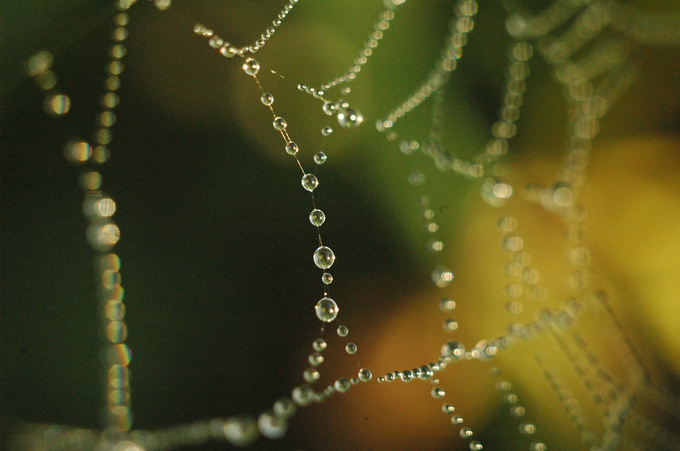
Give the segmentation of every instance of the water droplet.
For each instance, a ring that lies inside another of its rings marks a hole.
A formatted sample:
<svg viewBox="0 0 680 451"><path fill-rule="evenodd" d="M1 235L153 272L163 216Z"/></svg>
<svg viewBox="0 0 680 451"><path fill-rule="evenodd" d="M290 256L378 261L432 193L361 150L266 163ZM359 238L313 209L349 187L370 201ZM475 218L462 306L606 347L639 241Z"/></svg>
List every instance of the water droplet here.
<svg viewBox="0 0 680 451"><path fill-rule="evenodd" d="M327 348L327 344L325 340L321 338L318 338L320 339L316 339L313 343L313 346L314 350L319 352L324 350Z"/></svg>
<svg viewBox="0 0 680 451"><path fill-rule="evenodd" d="M348 343L345 348L346 352L349 354L355 354L357 351L357 345L353 343Z"/></svg>
<svg viewBox="0 0 680 451"><path fill-rule="evenodd" d="M63 94L51 94L45 98L44 103L44 108L47 114L51 116L56 117L62 116L67 113L70 109L71 103L69 97Z"/></svg>
<svg viewBox="0 0 680 451"><path fill-rule="evenodd" d="M447 414L450 414L454 412L455 411L455 407L452 405L448 403L446 403L442 405L442 411Z"/></svg>
<svg viewBox="0 0 680 451"><path fill-rule="evenodd" d="M354 128L359 126L363 121L363 117L359 111L352 108L343 107L338 111L337 118L340 125L344 128Z"/></svg>
<svg viewBox="0 0 680 451"><path fill-rule="evenodd" d="M482 182L481 189L482 198L490 205L494 207L499 207L505 204L508 199L512 196L513 190L511 186L496 177L489 177Z"/></svg>
<svg viewBox="0 0 680 451"><path fill-rule="evenodd" d="M333 299L326 297L324 297L317 303L315 309L317 317L321 320L325 322L330 322L334 320L337 316L339 309L337 305Z"/></svg>
<svg viewBox="0 0 680 451"><path fill-rule="evenodd" d="M290 399L286 398L281 398L274 403L273 407L273 411L276 416L282 418L289 418L293 416L297 410L295 405Z"/></svg>
<svg viewBox="0 0 680 451"><path fill-rule="evenodd" d="M305 381L311 384L319 380L320 376L320 375L319 371L312 367L306 369L303 373L303 377Z"/></svg>
<svg viewBox="0 0 680 451"><path fill-rule="evenodd" d="M443 288L450 284L454 277L453 273L449 269L442 265L438 265L433 271L431 275L432 280L438 288Z"/></svg>
<svg viewBox="0 0 680 451"><path fill-rule="evenodd" d="M346 378L340 378L334 382L334 387L337 391L341 393L345 393L350 390L351 386L351 382Z"/></svg>
<svg viewBox="0 0 680 451"><path fill-rule="evenodd" d="M458 329L458 323L454 320L449 318L444 321L443 325L444 331L449 332L450 332L454 331Z"/></svg>
<svg viewBox="0 0 680 451"><path fill-rule="evenodd" d="M336 110L336 107L334 103L328 101L323 103L323 111L325 114L330 116L334 114Z"/></svg>
<svg viewBox="0 0 680 451"><path fill-rule="evenodd" d="M269 106L273 104L274 102L274 96L270 93L267 92L263 93L261 97L261 101L264 105Z"/></svg>
<svg viewBox="0 0 680 451"><path fill-rule="evenodd" d="M372 374L370 370L363 368L359 370L358 377L362 382L367 382L371 380L372 378Z"/></svg>
<svg viewBox="0 0 680 451"><path fill-rule="evenodd" d="M452 340L443 345L441 349L441 353L443 357L447 357L451 358L456 359L463 357L465 353L465 348L463 344L457 341Z"/></svg>
<svg viewBox="0 0 680 451"><path fill-rule="evenodd" d="M268 411L260 415L258 419L258 428L263 437L271 439L277 439L283 437L287 431L288 425L287 421L283 418L278 417Z"/></svg>
<svg viewBox="0 0 680 451"><path fill-rule="evenodd" d="M285 148L286 152L290 155L295 155L298 153L299 149L298 145L294 142L291 141L286 144Z"/></svg>
<svg viewBox="0 0 680 451"><path fill-rule="evenodd" d="M66 144L64 149L64 153L65 157L69 162L74 163L82 163L88 160L92 155L92 148L87 142L81 141L71 141Z"/></svg>
<svg viewBox="0 0 680 451"><path fill-rule="evenodd" d="M533 435L537 430L536 426L534 424L530 423L523 423L519 425L519 428L520 434L525 435Z"/></svg>
<svg viewBox="0 0 680 451"><path fill-rule="evenodd" d="M319 246L314 253L314 257L313 258L315 265L321 269L327 269L331 267L334 263L336 257L333 252L329 247L323 246Z"/></svg>
<svg viewBox="0 0 680 451"><path fill-rule="evenodd" d="M321 130L321 134L324 136L328 136L332 134L333 130L330 126L323 126Z"/></svg>
<svg viewBox="0 0 680 451"><path fill-rule="evenodd" d="M400 377L403 382L408 382L412 380L413 378L411 371L407 370L400 372Z"/></svg>
<svg viewBox="0 0 680 451"><path fill-rule="evenodd" d="M432 398L439 399L445 396L445 392L442 388L438 387L434 387L431 391Z"/></svg>
<svg viewBox="0 0 680 451"><path fill-rule="evenodd" d="M439 303L439 307L441 311L446 312L454 310L456 306L456 304L454 300L444 297L440 299Z"/></svg>
<svg viewBox="0 0 680 451"><path fill-rule="evenodd" d="M327 156L324 152L320 151L314 155L314 161L317 165L321 165L325 163L327 160Z"/></svg>
<svg viewBox="0 0 680 451"><path fill-rule="evenodd" d="M461 428L459 433L462 438L469 438L473 436L473 432L471 429L467 428Z"/></svg>
<svg viewBox="0 0 680 451"><path fill-rule="evenodd" d="M428 379L432 377L433 377L434 373L432 369L429 365L424 365L419 368L420 373L420 377L423 379Z"/></svg>
<svg viewBox="0 0 680 451"><path fill-rule="evenodd" d="M377 382L379 383L383 383L385 380L383 376L381 376L377 378Z"/></svg>
<svg viewBox="0 0 680 451"><path fill-rule="evenodd" d="M471 441L469 445L469 449L472 451L478 451L483 449L483 445L480 442L476 441Z"/></svg>
<svg viewBox="0 0 680 451"><path fill-rule="evenodd" d="M282 131L286 129L287 125L286 120L281 117L276 117L273 122L273 127L278 131Z"/></svg>
<svg viewBox="0 0 680 451"><path fill-rule="evenodd" d="M463 424L464 421L462 417L458 416L454 416L451 418L451 422L454 424L458 425Z"/></svg>
<svg viewBox="0 0 680 451"><path fill-rule="evenodd" d="M315 352L308 357L308 361L310 365L316 367L320 365L324 362L324 358L319 352Z"/></svg>
<svg viewBox="0 0 680 451"><path fill-rule="evenodd" d="M319 183L318 180L315 175L314 175L310 173L306 173L301 179L301 183L304 189L310 192L313 192L317 187Z"/></svg>
<svg viewBox="0 0 680 451"><path fill-rule="evenodd" d="M254 58L250 57L245 60L245 61L242 67L246 74L253 76L256 76L260 69L260 64Z"/></svg>
<svg viewBox="0 0 680 451"><path fill-rule="evenodd" d="M326 285L330 285L333 281L333 277L330 273L324 272L322 276L322 282Z"/></svg>
<svg viewBox="0 0 680 451"><path fill-rule="evenodd" d="M292 397L296 405L303 406L307 405L312 402L314 393L313 389L307 385L300 385L302 386L295 387L292 392Z"/></svg>
<svg viewBox="0 0 680 451"><path fill-rule="evenodd" d="M240 416L238 417L232 417L226 420L223 427L224 435L229 442L233 445L242 447L250 445L258 438L259 432L255 420L249 416Z"/></svg>
<svg viewBox="0 0 680 451"><path fill-rule="evenodd" d="M323 211L319 209L313 209L309 216L309 219L312 225L319 226L321 226L325 221L325 215Z"/></svg>
<svg viewBox="0 0 680 451"><path fill-rule="evenodd" d="M341 326L338 326L337 331L338 336L342 337L346 337L348 335L349 331L347 327L343 325L339 325Z"/></svg>
<svg viewBox="0 0 680 451"><path fill-rule="evenodd" d="M394 379L394 375L391 373L389 373L385 375L384 378L386 382L392 382Z"/></svg>

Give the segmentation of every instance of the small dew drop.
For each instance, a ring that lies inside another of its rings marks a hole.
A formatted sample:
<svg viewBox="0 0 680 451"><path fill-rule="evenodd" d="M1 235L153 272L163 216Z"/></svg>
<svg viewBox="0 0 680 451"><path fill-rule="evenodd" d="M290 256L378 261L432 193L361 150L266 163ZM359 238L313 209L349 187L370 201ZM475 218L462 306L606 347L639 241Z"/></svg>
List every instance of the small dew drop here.
<svg viewBox="0 0 680 451"><path fill-rule="evenodd" d="M326 297L324 297L317 303L315 309L317 317L322 321L326 322L330 322L334 320L337 316L339 309L337 305L333 299Z"/></svg>
<svg viewBox="0 0 680 451"><path fill-rule="evenodd" d="M320 246L314 253L314 261L315 265L321 269L328 269L333 265L335 260L335 256L332 250L328 247L324 246Z"/></svg>
<svg viewBox="0 0 680 451"><path fill-rule="evenodd" d="M452 332L458 329L458 323L454 320L449 318L444 321L443 325L444 331L448 332Z"/></svg>
<svg viewBox="0 0 680 451"><path fill-rule="evenodd" d="M254 419L248 416L241 416L237 417L232 417L226 420L223 427L224 435L229 442L233 445L243 447L252 444L257 438L259 434L257 425Z"/></svg>
<svg viewBox="0 0 680 451"><path fill-rule="evenodd" d="M478 451L483 449L483 445L480 442L476 441L471 441L469 445L469 449L472 451Z"/></svg>
<svg viewBox="0 0 680 451"><path fill-rule="evenodd" d="M288 423L285 419L275 416L273 413L265 412L258 417L258 428L263 437L271 439L277 439L284 436L288 428Z"/></svg>
<svg viewBox="0 0 680 451"><path fill-rule="evenodd" d="M325 215L323 211L319 209L313 209L309 216L309 219L312 225L319 226L321 226L325 221Z"/></svg>
<svg viewBox="0 0 680 451"><path fill-rule="evenodd" d="M280 131L284 131L287 127L287 125L286 120L280 117L276 117L273 122L273 126L275 130Z"/></svg>
<svg viewBox="0 0 680 451"><path fill-rule="evenodd" d="M44 103L44 108L47 114L51 116L56 117L62 116L67 113L70 109L71 103L69 97L63 94L53 94L46 97Z"/></svg>
<svg viewBox="0 0 680 451"><path fill-rule="evenodd" d="M261 101L264 105L269 106L273 104L274 102L274 97L271 93L265 92L261 97Z"/></svg>
<svg viewBox="0 0 680 451"><path fill-rule="evenodd" d="M318 352L322 351L327 348L327 344L325 340L321 338L318 338L320 339L316 339L313 343L313 346L314 350Z"/></svg>
<svg viewBox="0 0 680 451"><path fill-rule="evenodd" d="M447 414L450 414L454 412L455 411L455 407L452 405L448 403L446 403L442 405L442 411Z"/></svg>
<svg viewBox="0 0 680 451"><path fill-rule="evenodd" d="M450 284L454 277L453 273L447 268L439 264L433 271L431 275L431 278L435 285L440 288L444 288Z"/></svg>
<svg viewBox="0 0 680 451"><path fill-rule="evenodd" d="M338 111L337 118L340 125L344 128L354 128L359 126L363 121L363 117L359 111L352 108L347 108L343 107Z"/></svg>
<svg viewBox="0 0 680 451"><path fill-rule="evenodd" d="M346 337L348 335L349 331L347 327L343 325L339 325L341 326L338 326L337 331L338 336L342 337Z"/></svg>
<svg viewBox="0 0 680 451"><path fill-rule="evenodd" d="M333 278L332 274L325 272L324 272L322 276L322 281L325 285L329 285L333 282Z"/></svg>
<svg viewBox="0 0 680 451"><path fill-rule="evenodd" d="M319 352L315 352L308 357L308 361L310 365L316 367L320 365L324 362L324 358Z"/></svg>
<svg viewBox="0 0 680 451"><path fill-rule="evenodd" d="M323 111L325 114L330 116L334 114L336 110L336 107L334 103L328 101L323 104Z"/></svg>
<svg viewBox="0 0 680 451"><path fill-rule="evenodd" d="M463 424L464 421L462 417L458 416L453 416L451 419L452 424L458 425Z"/></svg>
<svg viewBox="0 0 680 451"><path fill-rule="evenodd" d="M318 180L315 175L314 175L310 173L306 173L301 179L301 183L304 189L310 192L313 192L317 187L319 183Z"/></svg>
<svg viewBox="0 0 680 451"><path fill-rule="evenodd" d="M438 387L434 387L431 391L432 398L439 399L445 396L445 392L442 388Z"/></svg>
<svg viewBox="0 0 680 451"><path fill-rule="evenodd" d="M314 367L310 367L303 372L303 378L306 382L311 384L319 380L320 376L320 375L319 371L315 368Z"/></svg>
<svg viewBox="0 0 680 451"><path fill-rule="evenodd" d="M245 61L242 67L245 73L251 76L256 76L260 69L260 65L258 61L251 57L250 57L245 60Z"/></svg>
<svg viewBox="0 0 680 451"><path fill-rule="evenodd" d="M323 126L321 130L321 134L324 136L328 136L332 134L333 133L333 129L329 126Z"/></svg>
<svg viewBox="0 0 680 451"><path fill-rule="evenodd" d="M444 297L442 298L441 298L439 302L439 306L440 310L444 312L448 312L454 310L456 306L456 304L454 300Z"/></svg>
<svg viewBox="0 0 680 451"><path fill-rule="evenodd" d="M367 382L371 380L372 378L372 374L370 370L363 368L359 371L358 376L359 380L363 382Z"/></svg>
<svg viewBox="0 0 680 451"><path fill-rule="evenodd" d="M286 398L281 398L274 403L273 407L273 411L276 416L282 418L289 418L293 416L296 411L296 407L294 403L290 399Z"/></svg>
<svg viewBox="0 0 680 451"><path fill-rule="evenodd" d="M469 438L473 436L473 432L471 429L467 428L461 428L459 433L462 438Z"/></svg>
<svg viewBox="0 0 680 451"><path fill-rule="evenodd" d="M340 378L334 382L334 389L341 393L345 393L350 390L351 386L351 382L346 378Z"/></svg>
<svg viewBox="0 0 680 451"><path fill-rule="evenodd" d="M452 340L443 345L441 349L441 353L443 357L447 357L451 358L456 359L462 358L465 354L465 348L463 344L457 341Z"/></svg>
<svg viewBox="0 0 680 451"><path fill-rule="evenodd" d="M357 351L357 345L353 343L348 343L345 348L346 352L349 354L355 354Z"/></svg>
<svg viewBox="0 0 680 451"><path fill-rule="evenodd" d="M314 155L314 161L317 165L321 165L325 163L327 160L327 156L324 152L320 151Z"/></svg>
<svg viewBox="0 0 680 451"><path fill-rule="evenodd" d="M400 377L403 382L408 382L412 380L413 378L411 371L407 370L400 372Z"/></svg>
<svg viewBox="0 0 680 451"><path fill-rule="evenodd" d="M290 155L295 155L298 153L299 149L298 145L294 142L291 141L286 144L285 148L286 152Z"/></svg>

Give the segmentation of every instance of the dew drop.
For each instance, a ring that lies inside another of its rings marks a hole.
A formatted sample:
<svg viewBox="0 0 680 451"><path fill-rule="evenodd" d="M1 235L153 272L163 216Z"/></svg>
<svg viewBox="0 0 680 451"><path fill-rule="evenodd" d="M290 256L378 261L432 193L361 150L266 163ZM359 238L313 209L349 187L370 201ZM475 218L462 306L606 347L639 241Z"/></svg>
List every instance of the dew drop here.
<svg viewBox="0 0 680 451"><path fill-rule="evenodd" d="M445 396L445 392L442 388L438 387L434 387L431 391L432 398L439 399Z"/></svg>
<svg viewBox="0 0 680 451"><path fill-rule="evenodd" d="M334 382L334 389L341 393L345 393L350 390L351 386L351 382L346 378L340 378Z"/></svg>
<svg viewBox="0 0 680 451"><path fill-rule="evenodd" d="M258 438L258 428L254 419L248 416L241 416L237 417L232 417L226 420L223 428L226 439L233 445L243 447L251 444Z"/></svg>
<svg viewBox="0 0 680 451"><path fill-rule="evenodd" d="M315 351L320 352L326 349L327 348L327 344L325 340L321 338L317 339L313 342L313 347Z"/></svg>
<svg viewBox="0 0 680 451"><path fill-rule="evenodd" d="M314 155L314 161L317 165L321 165L325 163L327 160L327 156L324 152L320 151Z"/></svg>
<svg viewBox="0 0 680 451"><path fill-rule="evenodd" d="M394 375L391 373L389 373L384 376L384 380L387 382L392 382L394 379Z"/></svg>
<svg viewBox="0 0 680 451"><path fill-rule="evenodd" d="M469 449L472 451L478 451L483 449L483 445L480 442L476 441L471 441L469 445Z"/></svg>
<svg viewBox="0 0 680 451"><path fill-rule="evenodd" d="M304 189L310 192L312 192L317 188L319 183L318 180L315 175L314 175L310 173L305 173L301 179L301 183Z"/></svg>
<svg viewBox="0 0 680 451"><path fill-rule="evenodd" d="M439 302L439 306L440 310L444 312L448 312L454 310L456 306L456 304L454 300L444 297L442 298L441 298Z"/></svg>
<svg viewBox="0 0 680 451"><path fill-rule="evenodd" d="M473 432L471 429L467 428L461 428L459 433L462 438L469 438L473 436Z"/></svg>
<svg viewBox="0 0 680 451"><path fill-rule="evenodd" d="M462 417L458 416L454 416L451 418L451 422L456 425L464 424L463 423L464 421Z"/></svg>
<svg viewBox="0 0 680 451"><path fill-rule="evenodd" d="M321 269L328 269L333 265L335 260L335 256L332 250L328 247L324 246L320 246L314 253L314 257L313 258L315 265Z"/></svg>
<svg viewBox="0 0 680 451"><path fill-rule="evenodd" d="M339 309L337 305L333 299L326 297L324 297L317 303L315 309L317 317L321 320L325 322L330 322L334 320L337 316Z"/></svg>
<svg viewBox="0 0 680 451"><path fill-rule="evenodd" d="M355 354L357 351L357 345L353 343L348 343L345 348L346 352L349 354Z"/></svg>
<svg viewBox="0 0 680 451"><path fill-rule="evenodd" d="M323 107L322 107L325 114L330 116L334 114L336 110L336 108L335 104L329 101L325 102L324 101Z"/></svg>
<svg viewBox="0 0 680 451"><path fill-rule="evenodd" d="M346 337L347 336L349 332L347 327L343 325L339 325L341 326L338 326L337 331L338 336L342 337Z"/></svg>
<svg viewBox="0 0 680 451"><path fill-rule="evenodd" d="M443 345L441 349L442 356L446 358L447 357L451 358L456 359L463 357L465 353L465 348L463 344L457 341L452 340Z"/></svg>
<svg viewBox="0 0 680 451"><path fill-rule="evenodd" d="M292 397L296 405L303 406L307 405L312 402L313 398L314 391L310 386L306 385L300 385L302 386L295 387L292 392Z"/></svg>
<svg viewBox="0 0 680 451"><path fill-rule="evenodd" d="M444 321L443 325L444 331L448 332L452 332L458 329L458 323L454 320L449 318Z"/></svg>
<svg viewBox="0 0 680 451"><path fill-rule="evenodd" d="M315 352L308 357L308 361L310 365L316 367L320 365L324 362L324 358L319 352Z"/></svg>
<svg viewBox="0 0 680 451"><path fill-rule="evenodd" d="M412 380L413 378L411 371L407 370L401 372L400 377L403 382L408 382Z"/></svg>
<svg viewBox="0 0 680 451"><path fill-rule="evenodd" d="M370 370L363 368L359 370L358 376L359 380L363 382L367 382L371 380L372 378L372 374Z"/></svg>
<svg viewBox="0 0 680 451"><path fill-rule="evenodd" d="M44 108L47 114L51 116L56 117L62 116L67 113L70 109L71 103L69 97L63 94L53 94L46 97L44 103Z"/></svg>
<svg viewBox="0 0 680 451"><path fill-rule="evenodd" d="M453 273L449 269L442 265L438 265L433 271L430 277L437 287L442 288L446 287L450 284L454 277Z"/></svg>
<svg viewBox="0 0 680 451"><path fill-rule="evenodd" d="M264 92L261 97L261 101L264 105L269 106L273 104L274 102L274 96L270 93L268 92Z"/></svg>
<svg viewBox="0 0 680 451"><path fill-rule="evenodd" d="M289 418L293 416L296 411L296 407L294 403L290 399L286 398L281 398L274 403L273 407L273 411L276 416L282 418Z"/></svg>
<svg viewBox="0 0 680 451"><path fill-rule="evenodd" d="M88 160L92 155L92 147L86 142L82 141L74 142L76 141L71 141L67 143L64 149L64 154L67 160L72 163L82 163Z"/></svg>
<svg viewBox="0 0 680 451"><path fill-rule="evenodd" d="M359 126L363 121L363 117L359 111L352 108L344 107L338 111L337 118L340 125L344 128L354 128Z"/></svg>
<svg viewBox="0 0 680 451"><path fill-rule="evenodd" d="M258 418L258 428L263 437L271 439L277 439L284 436L288 428L288 423L284 418L280 418L269 412L264 412Z"/></svg>
<svg viewBox="0 0 680 451"><path fill-rule="evenodd" d="M290 155L295 155L298 153L299 149L298 145L294 142L291 141L286 144L285 148L286 152Z"/></svg>
<svg viewBox="0 0 680 451"><path fill-rule="evenodd" d="M325 215L323 211L319 209L313 209L309 216L309 219L312 225L319 226L321 226L325 221Z"/></svg>
<svg viewBox="0 0 680 451"><path fill-rule="evenodd" d="M286 120L280 117L276 117L273 122L273 126L275 130L280 131L282 131L286 129L287 125Z"/></svg>
<svg viewBox="0 0 680 451"><path fill-rule="evenodd" d="M454 412L455 411L455 407L452 405L448 403L446 403L442 405L442 411L447 414L450 414Z"/></svg>
<svg viewBox="0 0 680 451"><path fill-rule="evenodd" d="M322 282L326 285L330 285L333 281L333 277L330 273L324 272L322 276Z"/></svg>
<svg viewBox="0 0 680 451"><path fill-rule="evenodd" d="M321 130L321 134L324 136L329 136L333 133L333 129L329 126L323 126Z"/></svg>
<svg viewBox="0 0 680 451"><path fill-rule="evenodd" d="M260 69L260 65L258 61L251 57L250 57L245 60L245 61L242 67L245 73L252 76L256 76Z"/></svg>
<svg viewBox="0 0 680 451"><path fill-rule="evenodd" d="M306 382L311 384L319 380L320 376L320 372L313 367L310 367L303 372L303 377Z"/></svg>

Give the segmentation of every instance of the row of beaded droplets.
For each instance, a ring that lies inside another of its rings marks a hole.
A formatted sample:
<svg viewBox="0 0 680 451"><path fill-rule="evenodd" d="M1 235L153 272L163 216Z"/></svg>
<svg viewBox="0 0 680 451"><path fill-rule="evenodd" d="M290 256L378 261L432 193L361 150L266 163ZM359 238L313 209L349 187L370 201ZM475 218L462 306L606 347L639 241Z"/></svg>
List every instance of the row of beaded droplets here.
<svg viewBox="0 0 680 451"><path fill-rule="evenodd" d="M205 26L199 24L194 27L195 33L209 39L209 45L226 57L240 56L244 61L242 67L243 71L254 79L261 93L260 102L272 112L272 126L283 137L285 153L293 157L302 174L301 186L310 193L313 208L309 216L310 223L317 228L318 246L313 255L314 264L323 271L321 279L324 286L324 296L316 303L315 312L318 318L325 323L330 323L336 319L339 309L336 303L328 294L328 286L335 280L328 270L334 263L336 257L331 248L324 245L320 230L326 219L325 213L317 207L313 191L320 185L317 176L310 172L306 172L298 156L299 146L292 139L288 131L288 125L285 119L277 115L274 109L274 96L264 89L258 77L261 67L259 62L253 58L244 55ZM315 391L311 386L320 379L319 366L324 362L323 351L328 347L324 338L318 338L313 343L313 353L309 355L308 362L311 366L302 373L305 384L293 388L291 399L284 398L275 403L272 411L261 414L257 422L259 433L268 438L281 438L287 430L287 420L295 414L296 407L303 407L315 402L321 402L335 393L346 393L352 386L373 379L370 370L361 367L356 377L341 377L321 391ZM332 114L343 107L347 109L347 105L335 105L325 101L323 110L327 114ZM350 128L358 125L361 121L360 116L352 118L348 115L345 123L339 118L341 125ZM318 165L325 163L328 157L322 152L314 154L314 162ZM356 344L349 342L344 346L347 353L353 355L357 352ZM341 337L347 337L349 329L342 325L337 328L337 334ZM248 427L254 436L248 438L248 444L256 439L256 429ZM321 131L324 136L328 136L330 132ZM280 14L279 18L286 17Z"/></svg>
<svg viewBox="0 0 680 451"><path fill-rule="evenodd" d="M473 18L477 11L477 2L467 0L458 2L455 15L450 24L451 33L447 39L447 48L442 52L442 56L425 84L414 94L384 120L378 121L377 127L380 132L390 129L387 139L396 140L396 135L391 129L397 119L407 114L433 94L438 92L448 79L450 74L457 66L457 61L462 55L462 49L467 41L466 34L473 29ZM442 346L440 359L412 370L400 370L391 372L378 378L378 382L390 382L397 379L406 382L416 379L429 380L434 386L431 390L431 396L438 400L446 396L445 390L439 386L439 379L434 377L435 373L443 370L451 363L461 359L472 358L472 353L466 353L464 345L460 341L450 340ZM443 250L444 242L436 236L440 228L435 219L436 211L430 207L427 196L419 194L417 203L425 222L424 229L428 235L427 250L436 254ZM451 415L451 423L459 428L459 434L463 439L470 440L468 445L471 450L480 450L484 448L480 441L473 439L474 434L471 428L462 426L464 419L458 415L453 415L455 408L450 402L444 402L441 408L444 414ZM432 281L437 288L444 289L453 281L453 272L443 264L437 263L431 274ZM411 172L408 178L409 183L416 189L421 189L425 182L425 176L421 171ZM438 301L439 309L448 314L457 306L454 300L444 296ZM420 148L420 143L408 140L401 143L400 148L405 155L410 155ZM452 332L458 329L458 323L448 316L444 321L443 325L445 332Z"/></svg>
<svg viewBox="0 0 680 451"><path fill-rule="evenodd" d="M116 202L102 191L102 177L97 167L108 160L110 154L109 145L113 138L112 128L116 121L115 109L119 103L120 76L124 68L122 60L127 51L123 43L127 38L129 17L126 12L134 2L128 1L116 1L119 12L114 17L113 43L109 50L109 60L106 65L105 92L101 98L101 109L97 115L98 128L94 136L94 147L84 140L74 139L68 142L64 150L65 157L70 163L81 166L80 185L84 195L83 213L88 223L86 233L87 241L96 253L95 264L99 301L101 306L104 335L106 340L103 350L107 364L105 375L106 408L104 409L105 429L103 440L116 442L124 438L132 426L129 365L132 353L126 344L127 328L125 321L124 291L121 285L121 260L113 250L120 238L120 229L111 219L116 211ZM57 77L50 68L53 59L48 52L42 52L29 59L28 73L46 93L44 109L50 116L59 117L68 113L71 106L70 98L56 89ZM53 435L52 440L67 446L74 446L84 443L97 441L96 435L89 431L65 428L59 437Z"/></svg>

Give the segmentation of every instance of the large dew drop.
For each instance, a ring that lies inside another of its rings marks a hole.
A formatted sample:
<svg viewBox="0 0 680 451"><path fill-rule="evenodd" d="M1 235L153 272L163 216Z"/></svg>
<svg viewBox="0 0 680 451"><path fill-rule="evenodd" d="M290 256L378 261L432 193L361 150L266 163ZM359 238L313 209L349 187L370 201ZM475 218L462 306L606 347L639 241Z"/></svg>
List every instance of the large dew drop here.
<svg viewBox="0 0 680 451"><path fill-rule="evenodd" d="M310 192L313 192L317 187L319 182L315 175L314 175L310 173L306 173L302 178L301 183L304 189Z"/></svg>
<svg viewBox="0 0 680 451"><path fill-rule="evenodd" d="M312 225L317 226L321 226L325 221L325 215L323 211L319 209L313 209L309 216L309 219Z"/></svg>
<svg viewBox="0 0 680 451"><path fill-rule="evenodd" d="M335 260L335 256L332 250L328 247L324 246L320 246L314 253L314 264L321 269L328 269L333 265Z"/></svg>
<svg viewBox="0 0 680 451"><path fill-rule="evenodd" d="M343 108L338 111L337 118L340 125L345 128L354 128L359 126L363 121L363 116L359 111L352 108Z"/></svg>
<svg viewBox="0 0 680 451"><path fill-rule="evenodd" d="M330 322L334 320L337 316L339 309L337 305L333 299L327 297L323 297L316 305L315 310L317 317L321 320L325 322Z"/></svg>
<svg viewBox="0 0 680 451"><path fill-rule="evenodd" d="M244 63L242 67L245 73L252 76L256 76L260 69L260 65L258 61L257 61L253 58L247 58Z"/></svg>

